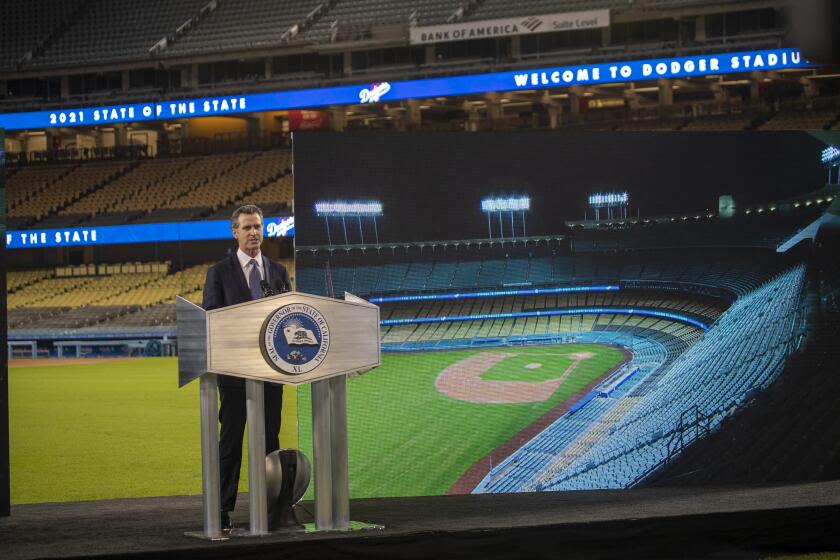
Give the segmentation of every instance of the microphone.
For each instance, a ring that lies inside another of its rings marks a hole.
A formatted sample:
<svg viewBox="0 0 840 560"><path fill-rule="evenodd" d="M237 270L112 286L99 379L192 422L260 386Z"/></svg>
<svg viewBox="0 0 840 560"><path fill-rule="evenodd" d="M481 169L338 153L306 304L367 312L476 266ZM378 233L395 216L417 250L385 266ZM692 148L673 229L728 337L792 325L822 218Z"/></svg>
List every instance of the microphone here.
<svg viewBox="0 0 840 560"><path fill-rule="evenodd" d="M261 280L260 282L260 286L261 288L263 293L263 297L267 297L269 296L276 295L274 291L266 280Z"/></svg>

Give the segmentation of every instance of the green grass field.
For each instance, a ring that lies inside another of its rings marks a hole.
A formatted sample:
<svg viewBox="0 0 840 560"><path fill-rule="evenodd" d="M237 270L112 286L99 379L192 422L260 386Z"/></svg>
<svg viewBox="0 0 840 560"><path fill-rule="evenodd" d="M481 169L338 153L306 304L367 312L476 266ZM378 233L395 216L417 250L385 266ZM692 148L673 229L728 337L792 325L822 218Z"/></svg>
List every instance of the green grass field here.
<svg viewBox="0 0 840 560"><path fill-rule="evenodd" d="M123 362L10 368L10 428L11 495L13 504L167 495L200 494L201 488L198 382L177 389L177 361L173 358L146 358ZM295 426L286 425L281 433L281 441L296 440ZM284 412L295 413L294 390L290 399L284 398ZM247 468L243 468L241 486L247 489Z"/></svg>
<svg viewBox="0 0 840 560"><path fill-rule="evenodd" d="M11 485L14 504L200 493L200 451L197 382L178 390L176 360L171 358L153 358L111 363L10 368ZM347 383L352 497L442 494L476 461L622 360L618 350L604 346L559 346L506 348L502 351L518 354L488 369L483 380L542 380L560 375L570 362L563 354L587 349L597 356L584 362L546 402L523 404L478 404L459 401L438 393L433 382L442 368L483 350L383 355L383 366ZM300 406L300 442L311 459L311 413L308 388L302 388L295 399L294 391L286 391L281 446L294 445L298 438L293 419ZM247 467L243 465L241 488L247 489ZM523 367L530 363L542 363L538 370Z"/></svg>
<svg viewBox="0 0 840 560"><path fill-rule="evenodd" d="M10 442L12 503L88 500L121 497L201 493L197 383L177 390L177 367L175 359L144 359L116 363L10 368Z"/></svg>

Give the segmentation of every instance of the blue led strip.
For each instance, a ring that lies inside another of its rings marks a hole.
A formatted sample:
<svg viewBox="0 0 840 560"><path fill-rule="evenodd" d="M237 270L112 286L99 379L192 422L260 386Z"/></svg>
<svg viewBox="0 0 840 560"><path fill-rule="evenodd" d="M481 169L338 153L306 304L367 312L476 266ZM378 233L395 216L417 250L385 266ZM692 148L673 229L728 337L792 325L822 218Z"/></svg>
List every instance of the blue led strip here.
<svg viewBox="0 0 840 560"><path fill-rule="evenodd" d="M379 102L396 100L581 85L589 85L747 72L812 67L811 63L804 60L798 49L774 49L642 60L621 61L517 71L353 85L172 101L150 101L145 103L60 110L0 114L0 128L11 130L98 125L128 122L227 115L239 113Z"/></svg>
<svg viewBox="0 0 840 560"><path fill-rule="evenodd" d="M420 301L430 301L460 299L469 299L506 296L552 294L586 292L617 291L621 289L619 285L593 285L591 286L574 286L547 288L521 289L450 293L391 296L386 296L369 298L368 302L375 303L407 302Z"/></svg>
<svg viewBox="0 0 840 560"><path fill-rule="evenodd" d="M6 247L10 249L28 249L52 247L119 244L227 239L232 237L229 219L211 221L177 222L111 226L97 226L34 230L18 230L6 232ZM294 237L294 217L288 216L277 218L264 218L264 237Z"/></svg>
<svg viewBox="0 0 840 560"><path fill-rule="evenodd" d="M395 325L485 320L566 315L606 314L639 315L670 319L695 326L704 331L709 329L708 325L687 315L659 310L627 307L580 307L578 308L550 309L545 310L452 316L393 319L380 320L380 325L385 326Z"/></svg>

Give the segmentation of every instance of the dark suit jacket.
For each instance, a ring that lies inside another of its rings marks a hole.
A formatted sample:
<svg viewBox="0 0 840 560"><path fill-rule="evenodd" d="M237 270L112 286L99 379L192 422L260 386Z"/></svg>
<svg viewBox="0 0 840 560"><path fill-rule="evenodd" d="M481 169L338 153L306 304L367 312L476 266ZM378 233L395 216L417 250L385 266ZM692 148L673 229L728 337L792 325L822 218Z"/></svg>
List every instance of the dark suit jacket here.
<svg viewBox="0 0 840 560"><path fill-rule="evenodd" d="M207 273L203 296L202 307L206 310L216 309L232 305L251 301L251 294L243 271L235 252L219 262L210 267ZM276 294L291 290L290 278L287 270L282 264L272 261L263 255L263 267L266 272L268 282ZM218 377L219 387L244 387L244 379L221 375Z"/></svg>

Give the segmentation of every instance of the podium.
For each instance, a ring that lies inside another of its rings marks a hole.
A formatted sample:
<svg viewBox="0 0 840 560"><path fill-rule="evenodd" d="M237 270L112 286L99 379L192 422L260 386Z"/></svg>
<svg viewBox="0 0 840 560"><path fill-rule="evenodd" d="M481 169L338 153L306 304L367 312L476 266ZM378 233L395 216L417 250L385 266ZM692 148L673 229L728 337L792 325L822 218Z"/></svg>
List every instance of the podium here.
<svg viewBox="0 0 840 560"><path fill-rule="evenodd" d="M311 383L313 427L313 447L316 530L342 530L350 527L346 398L346 374L366 371L380 365L379 307L349 293L341 300L294 292L281 294L227 307L208 311L180 297L176 298L179 388L198 378L200 383L203 531L191 535L214 540L223 538L220 517L220 486L218 432L218 398L217 373L246 379L246 400L249 476L249 536L268 535L268 509L266 487L263 383L268 382L295 385Z"/></svg>

